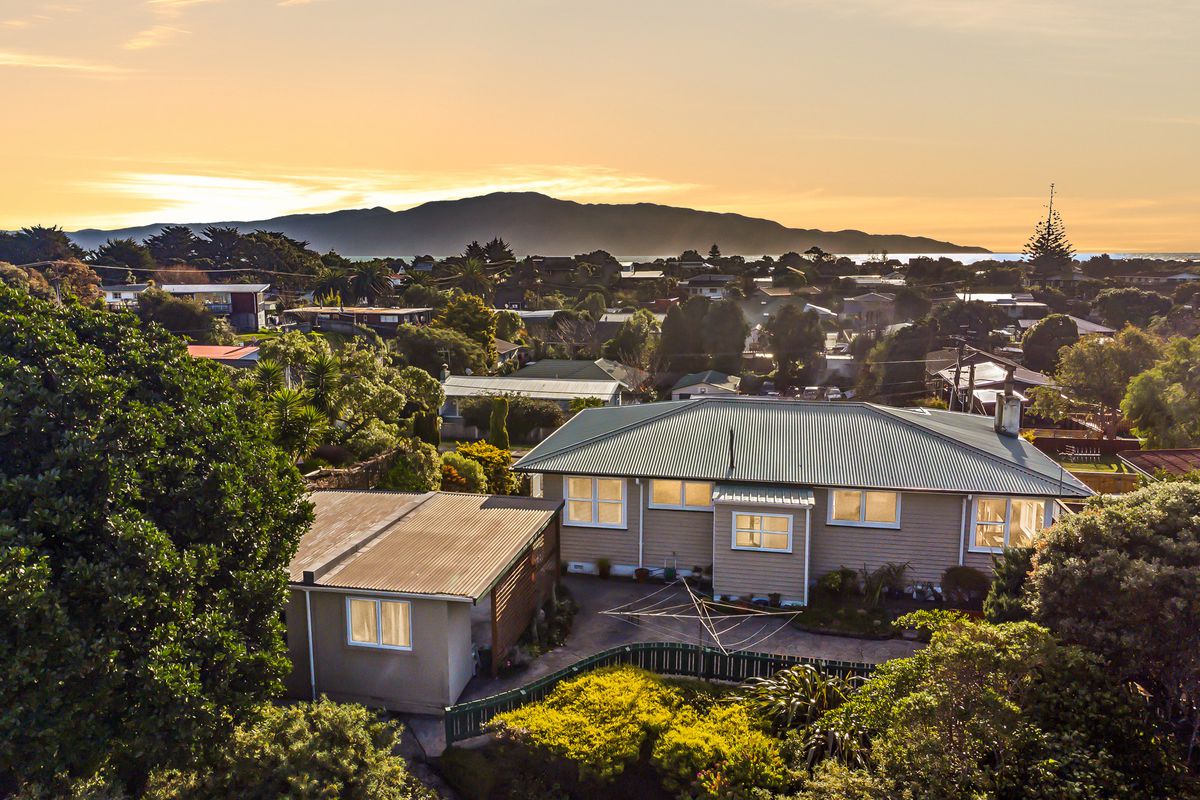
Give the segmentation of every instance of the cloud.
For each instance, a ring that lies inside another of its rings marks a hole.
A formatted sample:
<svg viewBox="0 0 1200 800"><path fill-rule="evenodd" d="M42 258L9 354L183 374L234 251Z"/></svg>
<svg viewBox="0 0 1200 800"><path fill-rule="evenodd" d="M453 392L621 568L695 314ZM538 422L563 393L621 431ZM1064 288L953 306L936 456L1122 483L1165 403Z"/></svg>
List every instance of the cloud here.
<svg viewBox="0 0 1200 800"><path fill-rule="evenodd" d="M13 67L56 70L70 72L89 73L99 75L115 75L129 71L123 68L107 64L80 60L71 58L51 55L5 51L0 51L0 67Z"/></svg>
<svg viewBox="0 0 1200 800"><path fill-rule="evenodd" d="M185 29L169 25L156 25L140 31L123 44L124 48L130 50L141 50L161 46L176 35L189 33Z"/></svg>
<svg viewBox="0 0 1200 800"><path fill-rule="evenodd" d="M260 219L291 213L319 212L349 208L382 206L399 210L435 200L447 200L502 191L537 191L564 198L583 200L617 199L650 195L661 196L694 187L643 176L627 175L599 166L525 165L497 167L468 174L393 173L370 171L323 171L300 175L281 170L263 174L226 170L222 173L121 171L104 179L83 184L90 191L133 198L144 211L91 221L104 226L146 224L153 222L187 222Z"/></svg>

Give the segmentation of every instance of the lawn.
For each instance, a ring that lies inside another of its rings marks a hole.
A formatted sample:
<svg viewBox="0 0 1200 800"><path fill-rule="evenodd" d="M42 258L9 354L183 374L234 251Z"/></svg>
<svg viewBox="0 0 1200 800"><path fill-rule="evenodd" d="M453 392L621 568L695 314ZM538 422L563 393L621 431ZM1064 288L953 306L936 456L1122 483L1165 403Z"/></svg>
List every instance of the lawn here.
<svg viewBox="0 0 1200 800"><path fill-rule="evenodd" d="M1065 469L1073 471L1083 471L1125 473L1132 472L1131 468L1114 455L1103 455L1096 461L1087 461L1077 462L1066 460L1065 456L1056 459Z"/></svg>

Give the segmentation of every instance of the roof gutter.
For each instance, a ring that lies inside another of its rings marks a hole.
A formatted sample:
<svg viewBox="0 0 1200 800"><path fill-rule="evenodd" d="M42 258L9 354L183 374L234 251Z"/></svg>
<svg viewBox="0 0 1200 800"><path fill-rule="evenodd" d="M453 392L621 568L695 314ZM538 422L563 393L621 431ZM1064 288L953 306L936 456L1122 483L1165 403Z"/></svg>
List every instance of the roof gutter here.
<svg viewBox="0 0 1200 800"><path fill-rule="evenodd" d="M304 592L325 592L341 594L355 594L386 598L409 599L475 603L478 598L461 595L430 593L420 593L379 590L366 587L347 587L308 585L292 581L289 585L291 589Z"/></svg>

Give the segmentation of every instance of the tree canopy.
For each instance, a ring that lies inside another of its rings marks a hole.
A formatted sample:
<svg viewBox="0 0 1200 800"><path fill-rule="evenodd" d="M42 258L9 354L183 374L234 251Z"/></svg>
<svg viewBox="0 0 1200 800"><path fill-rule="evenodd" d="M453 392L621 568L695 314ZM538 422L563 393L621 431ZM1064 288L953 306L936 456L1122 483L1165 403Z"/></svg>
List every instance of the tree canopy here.
<svg viewBox="0 0 1200 800"><path fill-rule="evenodd" d="M1200 446L1200 335L1192 339L1177 338L1168 343L1162 358L1147 370L1133 378L1121 403L1122 412L1132 424L1137 435L1146 438L1149 448L1179 448Z"/></svg>
<svg viewBox="0 0 1200 800"><path fill-rule="evenodd" d="M31 780L50 786L110 768L128 789L139 790L150 769L182 762L219 746L231 729L274 693L288 668L279 611L287 588L287 565L312 515L302 480L287 458L269 442L258 403L233 388L224 368L189 356L180 340L155 327L141 327L135 317L71 305L58 306L0 287L0 448L0 671L0 704L0 786Z"/></svg>
<svg viewBox="0 0 1200 800"><path fill-rule="evenodd" d="M1036 276L1043 278L1062 274L1070 270L1075 251L1067 237L1062 219L1058 211L1053 208L1053 186L1051 192L1051 202L1047 218L1038 222L1033 233L1023 249L1024 258L1032 267Z"/></svg>
<svg viewBox="0 0 1200 800"><path fill-rule="evenodd" d="M1150 325L1154 317L1165 314L1172 308L1172 299L1161 294L1132 287L1105 289L1098 294L1093 302L1094 309L1108 325L1118 328L1131 324L1144 329Z"/></svg>
<svg viewBox="0 0 1200 800"><path fill-rule="evenodd" d="M1025 365L1030 369L1045 373L1053 373L1058 363L1058 355L1061 348L1075 344L1079 338L1076 324L1068 316L1060 314L1052 314L1032 325L1026 332L1020 342L1025 359Z"/></svg>
<svg viewBox="0 0 1200 800"><path fill-rule="evenodd" d="M777 383L782 389L792 385L800 367L809 365L823 349L824 336L817 313L804 310L800 303L788 303L767 321L765 328L777 369Z"/></svg>

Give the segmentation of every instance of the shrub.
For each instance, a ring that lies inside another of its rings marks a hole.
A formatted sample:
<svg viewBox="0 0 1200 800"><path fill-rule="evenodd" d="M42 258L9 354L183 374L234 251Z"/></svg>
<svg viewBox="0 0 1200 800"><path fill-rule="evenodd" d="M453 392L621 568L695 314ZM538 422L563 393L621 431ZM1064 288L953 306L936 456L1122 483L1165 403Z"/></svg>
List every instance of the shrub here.
<svg viewBox="0 0 1200 800"><path fill-rule="evenodd" d="M818 580L816 585L818 590L833 596L847 596L857 594L859 590L859 574L854 570L843 566L838 569L822 575Z"/></svg>
<svg viewBox="0 0 1200 800"><path fill-rule="evenodd" d="M757 678L749 680L738 689L735 697L778 731L810 725L827 712L841 705L853 690L853 684L836 676L828 675L807 664L801 664L778 672L769 678Z"/></svg>
<svg viewBox="0 0 1200 800"><path fill-rule="evenodd" d="M482 466L478 463L456 452L441 453L442 475L442 489L448 491L456 491L481 494L488 492L487 479Z"/></svg>
<svg viewBox="0 0 1200 800"><path fill-rule="evenodd" d="M744 706L736 704L714 705L703 717L688 708L677 717L673 725L661 734L652 751L651 762L662 772L665 787L686 797L713 798L745 797L752 790L778 790L784 782L785 768L777 741L757 728L754 718Z"/></svg>
<svg viewBox="0 0 1200 800"><path fill-rule="evenodd" d="M441 488L441 462L436 447L416 439L412 439L401 444L394 462L384 475L377 488L395 491L414 492L422 492L435 491Z"/></svg>
<svg viewBox="0 0 1200 800"><path fill-rule="evenodd" d="M497 716L490 724L501 736L539 748L576 763L581 778L609 780L637 760L645 744L667 728L683 707L679 692L647 672L629 666L597 671L559 684L545 700Z"/></svg>
<svg viewBox="0 0 1200 800"><path fill-rule="evenodd" d="M1026 620L1030 618L1031 614L1023 602L1024 587L1032 566L1033 548L1006 548L1002 553L993 557L994 569L994 576L983 606L984 616L988 621L997 623Z"/></svg>
<svg viewBox="0 0 1200 800"><path fill-rule="evenodd" d="M497 448L506 452L509 448L509 434L507 428L507 421L509 410L509 403L507 398L501 396L492 398L491 408L488 429L488 442Z"/></svg>
<svg viewBox="0 0 1200 800"><path fill-rule="evenodd" d="M468 442L457 445L457 454L478 463L483 469L486 478L487 491L496 494L512 494L516 487L517 483L509 467L511 463L511 454L506 450L502 450L486 442Z"/></svg>
<svg viewBox="0 0 1200 800"><path fill-rule="evenodd" d="M868 606L875 607L880 605L886 591L898 593L905 589L907 571L909 567L909 562L900 563L888 562L872 571L867 571L865 564L860 574L863 593Z"/></svg>
<svg viewBox="0 0 1200 800"><path fill-rule="evenodd" d="M964 566L953 566L945 570L941 580L942 592L947 602L955 606L968 606L980 603L989 589L991 583L988 577L981 571L972 567Z"/></svg>

